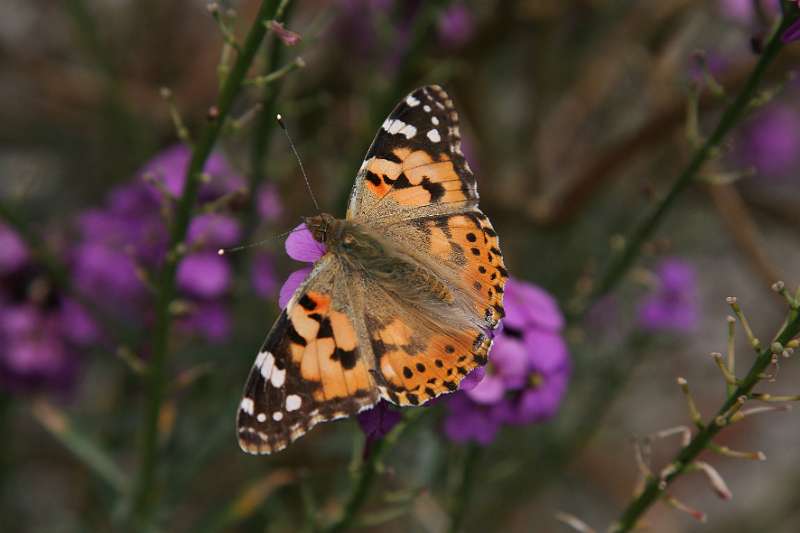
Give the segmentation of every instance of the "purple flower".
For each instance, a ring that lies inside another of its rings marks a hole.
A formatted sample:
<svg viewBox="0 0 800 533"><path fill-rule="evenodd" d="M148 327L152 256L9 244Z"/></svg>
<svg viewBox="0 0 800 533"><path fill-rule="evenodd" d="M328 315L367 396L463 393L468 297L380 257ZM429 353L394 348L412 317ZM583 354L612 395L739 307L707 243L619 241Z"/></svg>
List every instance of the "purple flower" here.
<svg viewBox="0 0 800 533"><path fill-rule="evenodd" d="M143 177L147 176L159 182L164 189L173 197L177 198L181 196L192 152L184 144L177 144L164 150L144 165L138 175ZM226 158L219 151L211 154L207 160L203 172L211 178L201 186L198 199L203 202L215 199L225 194L244 189L245 181L243 177L231 167ZM149 186L151 192L155 198L161 198L161 192L154 186Z"/></svg>
<svg viewBox="0 0 800 533"><path fill-rule="evenodd" d="M3 278L0 287L0 386L10 391L21 391L29 389L63 389L69 387L74 380L80 356L88 344L96 340L97 332L95 325L78 304L58 294L48 279L32 264L23 264L19 270Z"/></svg>
<svg viewBox="0 0 800 533"><path fill-rule="evenodd" d="M725 15L743 24L752 24L757 19L753 0L719 0L718 4L721 12ZM762 0L761 6L767 16L772 17L776 16L780 11L779 0Z"/></svg>
<svg viewBox="0 0 800 533"><path fill-rule="evenodd" d="M18 269L26 263L28 259L28 252L26 247L18 235L11 229L4 224L0 224L0 276L10 273Z"/></svg>
<svg viewBox="0 0 800 533"><path fill-rule="evenodd" d="M152 296L143 279L159 269L167 253L168 231L163 212L173 208L173 199L182 193L190 152L186 147L180 145L167 148L145 164L137 179L131 183L114 188L101 208L88 210L78 217L79 242L71 252L71 262L75 284L87 296L95 298L98 306L121 319L141 323L146 321L152 309ZM190 315L182 318L185 331L194 332L210 340L222 340L229 330L227 312L222 304L231 286L231 268L227 258L217 255L216 249L237 244L241 238L241 227L235 219L226 214L204 213L196 216L190 223L186 243L191 252L180 260L176 274L180 297L189 303ZM199 188L199 206L240 190L245 182L218 152L208 158L204 171L210 178ZM163 191L167 191L170 198L165 198Z"/></svg>
<svg viewBox="0 0 800 533"><path fill-rule="evenodd" d="M448 438L460 442L471 441L486 445L491 442L502 424L527 424L546 420L555 414L565 394L571 371L567 348L561 334L564 324L564 319L554 299L543 290L529 283L510 278L505 285L504 306L507 312L502 328L495 338L483 380L471 390L461 391L447 399L448 412L443 429Z"/></svg>
<svg viewBox="0 0 800 533"><path fill-rule="evenodd" d="M181 260L177 272L177 282L179 287L188 294L200 298L211 299L220 297L228 290L231 279L230 265L226 259L214 252L200 252L188 256Z"/></svg>
<svg viewBox="0 0 800 533"><path fill-rule="evenodd" d="M277 282L271 255L267 253L257 253L254 258L251 265L251 283L257 295L264 297L273 297L277 286Z"/></svg>
<svg viewBox="0 0 800 533"><path fill-rule="evenodd" d="M258 190L256 199L257 211L261 219L266 221L273 222L279 219L283 213L283 208L277 190L273 184L263 184Z"/></svg>
<svg viewBox="0 0 800 533"><path fill-rule="evenodd" d="M460 443L475 442L485 446L491 444L501 426L500 420L494 415L492 407L476 403L467 396L461 393L457 393L448 398L446 405L447 412L443 426L443 431L449 440Z"/></svg>
<svg viewBox="0 0 800 533"><path fill-rule="evenodd" d="M794 42L800 40L800 19L798 19L787 28L781 36L782 43L789 43Z"/></svg>
<svg viewBox="0 0 800 533"><path fill-rule="evenodd" d="M288 255L295 260L303 262L312 263L316 261L322 257L326 251L325 246L314 239L311 233L303 222L292 230L285 242L285 248ZM286 306L294 293L311 272L311 267L306 267L292 273L283 284L279 292L279 305L282 309Z"/></svg>
<svg viewBox="0 0 800 533"><path fill-rule="evenodd" d="M800 112L792 108L781 105L774 105L765 109L749 123L741 138L741 152L740 156L744 164L754 166L760 173L770 176L780 176L792 174L800 161L800 152L797 148L800 144Z"/></svg>
<svg viewBox="0 0 800 533"><path fill-rule="evenodd" d="M659 284L654 291L643 299L639 306L638 313L639 322L643 328L653 331L670 331L683 332L693 329L696 324L698 315L695 301L696 289L696 278L694 269L684 261L677 259L665 259L656 267L656 276Z"/></svg>
<svg viewBox="0 0 800 533"><path fill-rule="evenodd" d="M391 431L402 419L402 415L396 410L392 408L388 402L381 400L373 407L358 414L357 419L360 426L366 437L366 441L364 455L368 455L372 445Z"/></svg>
<svg viewBox="0 0 800 533"><path fill-rule="evenodd" d="M468 42L471 38L474 32L475 23L472 11L460 2L455 2L445 9L439 18L437 24L439 36L444 46L448 48L459 48Z"/></svg>

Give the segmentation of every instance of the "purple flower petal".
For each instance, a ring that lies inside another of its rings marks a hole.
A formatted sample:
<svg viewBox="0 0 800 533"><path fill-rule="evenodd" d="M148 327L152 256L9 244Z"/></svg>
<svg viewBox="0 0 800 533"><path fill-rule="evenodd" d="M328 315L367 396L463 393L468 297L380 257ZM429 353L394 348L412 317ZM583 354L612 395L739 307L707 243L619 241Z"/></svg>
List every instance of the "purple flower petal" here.
<svg viewBox="0 0 800 533"><path fill-rule="evenodd" d="M455 393L447 403L448 414L446 416L443 429L445 434L451 441L463 443L468 442L475 442L485 446L491 444L495 437L500 426L500 422L496 417L492 417L490 410L471 401L465 394Z"/></svg>
<svg viewBox="0 0 800 533"><path fill-rule="evenodd" d="M513 278L508 278L505 287L504 305L506 312L504 323L520 330L527 325L536 325L542 328L559 331L563 328L564 318L554 298L542 289L532 284Z"/></svg>
<svg viewBox="0 0 800 533"><path fill-rule="evenodd" d="M357 419L362 430L368 439L375 440L381 438L390 432L393 427L402 419L401 413L391 408L389 404L385 401L381 401L373 407L358 414Z"/></svg>
<svg viewBox="0 0 800 533"><path fill-rule="evenodd" d="M74 343L80 345L86 345L96 341L99 334L96 324L83 307L73 300L68 298L63 300L60 307L58 320L61 331L65 338Z"/></svg>
<svg viewBox="0 0 800 533"><path fill-rule="evenodd" d="M471 11L461 2L455 2L445 9L439 18L437 26L440 38L445 46L451 48L457 48L462 46L469 41L473 34L475 25L474 18Z"/></svg>
<svg viewBox="0 0 800 533"><path fill-rule="evenodd" d="M292 272L283 284L279 292L279 307L284 309L297 289L299 287L312 271L312 267L308 267Z"/></svg>
<svg viewBox="0 0 800 533"><path fill-rule="evenodd" d="M224 258L212 252L200 252L185 257L178 266L177 277L178 286L189 294L203 298L213 298L221 296L229 288L231 277L230 265Z"/></svg>
<svg viewBox="0 0 800 533"><path fill-rule="evenodd" d="M231 246L238 243L240 239L240 226L237 220L230 217L216 214L204 214L196 217L191 221L188 231L188 242L193 245L202 244L214 249L222 247Z"/></svg>
<svg viewBox="0 0 800 533"><path fill-rule="evenodd" d="M474 369L466 376L462 380L459 384L459 390L468 391L473 389L485 378L486 374L486 366L479 366Z"/></svg>
<svg viewBox="0 0 800 533"><path fill-rule="evenodd" d="M285 241L285 248L288 255L293 259L299 261L312 263L317 261L325 254L326 250L325 246L314 239L310 231L303 222L294 228Z"/></svg>
<svg viewBox="0 0 800 533"><path fill-rule="evenodd" d="M0 275L7 274L16 270L25 264L28 259L28 254L26 246L18 235L6 225L0 224Z"/></svg>
<svg viewBox="0 0 800 533"><path fill-rule="evenodd" d="M781 36L781 41L784 43L789 43L794 42L800 40L800 18L787 28Z"/></svg>
<svg viewBox="0 0 800 533"><path fill-rule="evenodd" d="M506 390L502 377L498 375L487 375L477 386L466 392L467 396L478 404L493 404L498 402L504 397Z"/></svg>
<svg viewBox="0 0 800 533"><path fill-rule="evenodd" d="M258 191L256 200L257 206L257 211L262 220L270 221L270 222L278 220L284 211L277 191L273 184L265 184L260 187Z"/></svg>
<svg viewBox="0 0 800 533"><path fill-rule="evenodd" d="M220 343L227 340L230 335L231 329L231 321L230 314L227 308L221 303L212 301L213 302L198 302L194 304L194 308L190 315L182 320L181 324L184 330L188 331L201 337L212 343Z"/></svg>

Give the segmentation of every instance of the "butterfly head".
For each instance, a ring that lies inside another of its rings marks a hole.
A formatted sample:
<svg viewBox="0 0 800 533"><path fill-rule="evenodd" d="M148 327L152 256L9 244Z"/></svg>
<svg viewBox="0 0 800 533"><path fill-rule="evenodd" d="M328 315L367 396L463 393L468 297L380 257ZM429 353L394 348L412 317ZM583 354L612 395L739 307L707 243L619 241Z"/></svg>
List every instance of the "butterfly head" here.
<svg viewBox="0 0 800 533"><path fill-rule="evenodd" d="M343 221L337 219L331 215L326 213L321 213L318 215L304 218L303 220L315 240L323 244L328 245L341 239L341 234L344 226Z"/></svg>

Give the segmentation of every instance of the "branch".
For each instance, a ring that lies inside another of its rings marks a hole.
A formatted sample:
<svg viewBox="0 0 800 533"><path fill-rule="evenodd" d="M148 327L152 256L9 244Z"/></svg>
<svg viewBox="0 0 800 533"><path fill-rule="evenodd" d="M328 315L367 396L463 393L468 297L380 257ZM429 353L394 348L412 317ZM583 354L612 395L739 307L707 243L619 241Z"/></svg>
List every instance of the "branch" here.
<svg viewBox="0 0 800 533"><path fill-rule="evenodd" d="M149 522L154 505L158 497L154 485L158 446L158 419L165 391L166 379L165 370L172 319L169 308L176 292L176 274L179 258L175 250L184 241L200 185L200 175L220 133L227 116L267 31L264 23L274 17L278 4L278 0L263 0L256 17L246 37L240 53L223 84L215 107L217 112L205 129L193 150L182 195L177 204L173 223L171 227L168 253L159 277L155 329L153 333L153 356L147 386L147 398L139 445L140 449L139 473L134 491L132 512L135 520L140 529Z"/></svg>
<svg viewBox="0 0 800 533"><path fill-rule="evenodd" d="M769 40L759 61L735 99L723 113L715 129L705 142L694 154L689 163L676 179L667 193L644 220L637 225L625 240L625 246L610 262L590 293L570 314L575 318L583 316L588 307L610 291L623 277L634 263L646 241L650 238L678 198L692 182L708 159L716 153L723 139L741 119L749 108L767 68L777 56L784 45L781 40L782 33L794 22L800 18L800 7L792 6L782 19L780 24Z"/></svg>
<svg viewBox="0 0 800 533"><path fill-rule="evenodd" d="M642 491L627 507L616 524L610 529L615 533L627 532L634 528L645 511L663 495L670 484L693 464L698 455L707 448L711 447L713 439L721 429L730 423L731 413L735 412L742 398L750 398L752 390L756 384L763 380L765 371L773 361L773 344L778 343L785 347L800 331L800 311L796 308L791 308L783 326L769 347L763 348L746 376L709 421L702 428L686 447L681 450L671 462L666 474L659 477L650 477Z"/></svg>

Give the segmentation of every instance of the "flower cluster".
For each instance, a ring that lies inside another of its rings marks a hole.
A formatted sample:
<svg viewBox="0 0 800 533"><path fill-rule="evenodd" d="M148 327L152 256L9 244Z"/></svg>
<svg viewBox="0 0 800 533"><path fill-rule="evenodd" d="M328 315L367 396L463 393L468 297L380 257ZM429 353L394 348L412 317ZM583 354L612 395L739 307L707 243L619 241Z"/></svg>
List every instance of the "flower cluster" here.
<svg viewBox="0 0 800 533"><path fill-rule="evenodd" d="M486 446L491 442L502 425L523 425L545 421L556 413L566 391L571 371L567 347L562 335L564 320L555 300L541 288L521 280L511 278L506 282L504 302L506 313L500 333L496 335L487 366L472 373L462 383L461 391L446 399L447 415L444 422L444 430L447 437L456 442L475 442Z"/></svg>
<svg viewBox="0 0 800 533"><path fill-rule="evenodd" d="M72 254L71 261L76 286L84 294L97 301L98 306L122 319L136 318L138 324L149 321L152 301L148 286L148 272L153 272L161 265L167 252L167 220L171 215L173 202L182 194L190 153L186 147L179 145L165 150L147 163L133 182L113 189L103 207L86 211L78 217L79 241ZM215 153L208 160L204 169L204 181L199 192L199 214L191 221L188 231L185 253L179 263L176 277L181 305L180 327L186 332L198 335L207 340L219 342L229 334L230 322L226 301L232 282L232 272L228 258L217 255L217 249L240 243L241 229L239 222L221 209L205 209L226 197L233 198L244 186L244 179L233 170L221 154ZM254 264L253 286L264 293L274 288L271 266L266 258L258 258ZM270 203L259 198L259 205Z"/></svg>
<svg viewBox="0 0 800 533"><path fill-rule="evenodd" d="M80 360L79 354L88 346L98 339L97 329L83 308L76 301L63 295L49 276L32 262L29 251L17 234L8 227L0 225L0 385L5 389L14 391L43 387L64 389L71 384Z"/></svg>

